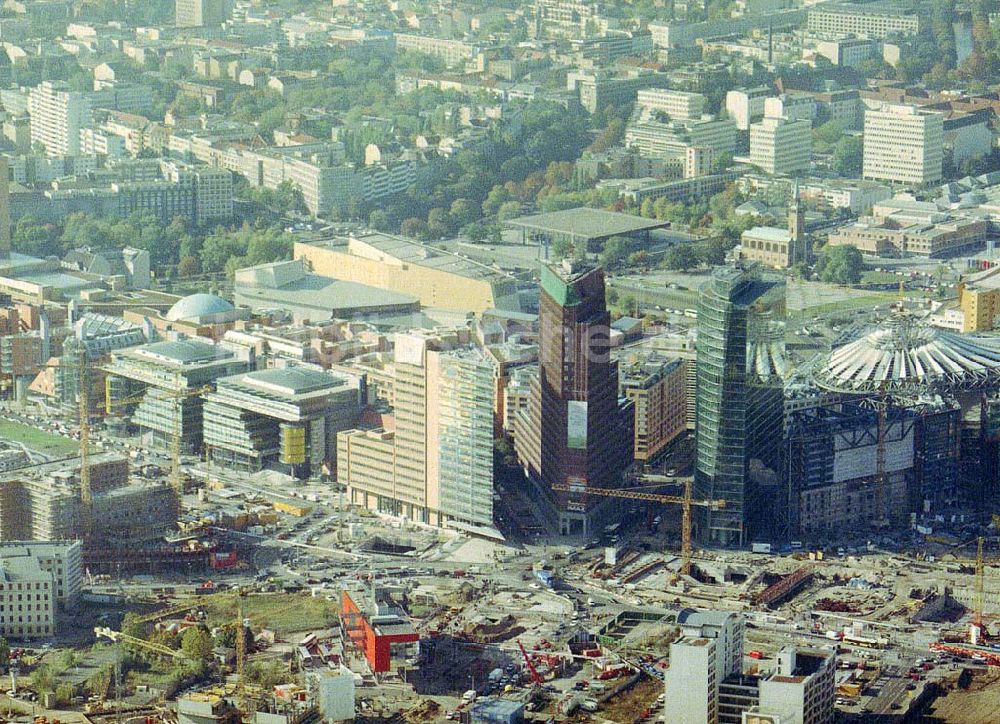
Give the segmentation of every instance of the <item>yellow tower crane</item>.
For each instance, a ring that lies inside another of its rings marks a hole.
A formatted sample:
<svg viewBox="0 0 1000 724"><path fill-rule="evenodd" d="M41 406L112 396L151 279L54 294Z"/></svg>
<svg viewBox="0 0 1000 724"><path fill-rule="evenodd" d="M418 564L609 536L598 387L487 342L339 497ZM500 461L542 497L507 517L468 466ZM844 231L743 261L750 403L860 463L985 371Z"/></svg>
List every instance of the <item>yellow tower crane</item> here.
<svg viewBox="0 0 1000 724"><path fill-rule="evenodd" d="M246 637L243 601L247 594L246 589L240 588L237 592L237 611L235 644L236 648L237 698L238 707L244 717L244 721L248 721L253 714L250 700L247 693L245 674L246 662Z"/></svg>
<svg viewBox="0 0 1000 724"><path fill-rule="evenodd" d="M682 514L681 556L682 562L681 572L683 576L690 573L692 557L692 524L691 513L692 507L702 507L714 510L720 510L726 508L726 500L694 499L691 479L677 479L660 476L645 476L645 480L662 484L680 484L684 486L683 496L644 492L634 489L609 489L573 484L555 484L551 486L554 491L639 500L681 506Z"/></svg>
<svg viewBox="0 0 1000 724"><path fill-rule="evenodd" d="M181 650L176 650L164 645L154 643L144 639L118 632L106 627L95 627L94 631L96 636L107 638L114 642L128 644L165 657L179 660L183 660L188 658L186 654Z"/></svg>
<svg viewBox="0 0 1000 724"><path fill-rule="evenodd" d="M102 369L98 367L88 368L85 354L81 354L79 364L80 381L79 406L80 425L81 497L84 510L85 526L88 531L92 523L92 496L89 464L90 402L89 369ZM170 451L171 457L170 481L178 504L183 493L183 478L181 468L182 442L182 400L211 391L212 387L207 385L188 389L181 387L178 374L178 383L174 391L155 388L161 393L173 399L173 415ZM148 388L140 393L123 399L113 399L110 393L109 377L106 381L105 398L105 409L110 413L116 408L140 402L147 393ZM112 370L103 371L113 374Z"/></svg>
<svg viewBox="0 0 1000 724"><path fill-rule="evenodd" d="M79 352L79 391L78 395L79 409L79 430L81 510L84 539L91 539L93 532L93 506L89 462L89 435L90 431L89 420L90 415L89 402L89 380L86 347L81 344Z"/></svg>

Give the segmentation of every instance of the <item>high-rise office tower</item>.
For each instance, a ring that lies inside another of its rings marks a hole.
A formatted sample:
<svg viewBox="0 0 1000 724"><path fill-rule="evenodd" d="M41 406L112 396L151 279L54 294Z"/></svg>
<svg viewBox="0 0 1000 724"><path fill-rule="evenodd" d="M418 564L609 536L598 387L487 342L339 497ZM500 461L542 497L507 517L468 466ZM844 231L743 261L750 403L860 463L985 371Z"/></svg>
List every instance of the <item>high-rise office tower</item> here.
<svg viewBox="0 0 1000 724"><path fill-rule="evenodd" d="M220 25L226 20L226 6L227 0L176 0L175 7L175 26L180 27L199 27Z"/></svg>
<svg viewBox="0 0 1000 724"><path fill-rule="evenodd" d="M750 126L750 163L769 174L793 175L799 173L808 172L810 167L812 131L810 121L803 119L790 119L782 117L766 117Z"/></svg>
<svg viewBox="0 0 1000 724"><path fill-rule="evenodd" d="M784 281L779 277L763 275L756 266L737 264L717 268L701 290L698 304L696 465L694 486L696 498L726 499L725 509L703 512L699 519L699 537L723 544L744 544L761 529L761 514L770 496L780 501L780 464L783 415L783 395L785 315ZM767 518L771 522L781 510L771 509Z"/></svg>
<svg viewBox="0 0 1000 724"><path fill-rule="evenodd" d="M556 493L550 489L553 484L614 487L631 461L632 437L629 408L619 408L617 362L610 360L610 320L605 301L605 284L602 270L566 260L561 266L549 265L542 268L539 322L539 374L532 384L528 407L515 421L515 445L518 457L563 534L587 534L606 500L574 493Z"/></svg>
<svg viewBox="0 0 1000 724"><path fill-rule="evenodd" d="M451 521L486 527L493 525L493 367L479 350L468 345L468 335L465 331L456 335L417 332L397 335L392 373L394 427L390 429L354 429L337 434L338 481L346 485L352 503L419 522L442 526Z"/></svg>

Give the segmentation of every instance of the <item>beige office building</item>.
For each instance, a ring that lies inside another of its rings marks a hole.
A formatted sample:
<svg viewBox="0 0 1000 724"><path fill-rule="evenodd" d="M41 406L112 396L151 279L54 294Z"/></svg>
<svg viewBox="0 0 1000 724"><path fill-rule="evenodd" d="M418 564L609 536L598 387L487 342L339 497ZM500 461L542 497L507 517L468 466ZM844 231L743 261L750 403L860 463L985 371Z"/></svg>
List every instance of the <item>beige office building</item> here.
<svg viewBox="0 0 1000 724"><path fill-rule="evenodd" d="M861 38L883 38L895 34L905 35L919 34L923 25L921 15L914 10L896 6L886 2L867 4L844 4L824 3L810 9L808 14L807 29L811 33L828 36L855 36Z"/></svg>
<svg viewBox="0 0 1000 724"><path fill-rule="evenodd" d="M31 639L49 637L55 634L55 613L56 587L53 573L43 569L37 560L30 556L18 556L0 561L0 635L10 639Z"/></svg>
<svg viewBox="0 0 1000 724"><path fill-rule="evenodd" d="M295 242L294 259L306 259L313 273L325 276L416 296L422 306L481 314L492 308L520 312L516 279L488 266L404 237L372 233L357 236L339 237L321 241Z"/></svg>
<svg viewBox="0 0 1000 724"><path fill-rule="evenodd" d="M485 527L493 525L493 482L492 463L494 391L492 366L479 350L469 345L468 332L462 329L453 334L417 333L396 335L394 372L394 403L391 428L349 430L338 434L337 467L338 481L346 485L351 502L369 509L440 527L450 522Z"/></svg>
<svg viewBox="0 0 1000 724"><path fill-rule="evenodd" d="M34 561L41 571L52 575L55 600L62 607L73 607L79 599L82 583L81 540L27 541L10 540L0 543L0 567L5 567L10 562Z"/></svg>
<svg viewBox="0 0 1000 724"><path fill-rule="evenodd" d="M914 106L904 105L889 105L880 110L868 110L865 115L864 127L863 178L919 185L939 182L942 177L943 143L943 114L936 112L924 112Z"/></svg>
<svg viewBox="0 0 1000 724"><path fill-rule="evenodd" d="M672 119L685 121L700 119L705 111L706 99L703 94L667 89L652 88L639 90L637 94L637 104L645 108L664 113Z"/></svg>

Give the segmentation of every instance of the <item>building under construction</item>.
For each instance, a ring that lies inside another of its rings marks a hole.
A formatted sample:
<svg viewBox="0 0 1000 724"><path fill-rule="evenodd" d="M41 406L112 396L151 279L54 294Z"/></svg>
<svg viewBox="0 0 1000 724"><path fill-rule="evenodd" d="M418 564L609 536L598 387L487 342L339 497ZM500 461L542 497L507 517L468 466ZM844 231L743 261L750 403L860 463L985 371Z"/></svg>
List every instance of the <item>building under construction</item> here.
<svg viewBox="0 0 1000 724"><path fill-rule="evenodd" d="M848 402L831 407L819 406L792 412L787 421L785 456L787 466L789 526L792 535L815 536L882 523L903 524L911 511L920 509L925 503L934 508L954 501L958 491L959 406L938 396L912 408L889 405L880 424L880 411L856 402ZM882 459L881 480L878 470L880 453ZM883 485L883 494L877 494L876 485Z"/></svg>
<svg viewBox="0 0 1000 724"><path fill-rule="evenodd" d="M214 384L216 379L248 371L250 361L238 357L232 349L200 339L186 338L177 340L151 343L115 353L106 369L109 375L107 391L108 407L130 418L131 424L137 427L144 445L153 448L170 450L175 434L179 436L182 451L199 452L203 441L203 402L199 391Z"/></svg>
<svg viewBox="0 0 1000 724"><path fill-rule="evenodd" d="M823 358L812 370L813 379L823 393L835 393L834 403L800 408L788 414L785 451L791 534L814 535L866 525L882 525L903 522L909 514L941 512L964 496L972 500L983 479L996 473L998 433L988 422L995 407L990 393L1000 384L1000 338L958 334L930 327L920 318L900 312L882 325L864 331Z"/></svg>
<svg viewBox="0 0 1000 724"><path fill-rule="evenodd" d="M90 550L98 548L135 549L155 542L175 530L177 513L173 491L165 481L130 478L127 458L113 453L104 453L89 457L92 524L86 526L81 484L79 459L64 460L11 471L0 475L0 540L61 540L84 539L91 530L86 548Z"/></svg>

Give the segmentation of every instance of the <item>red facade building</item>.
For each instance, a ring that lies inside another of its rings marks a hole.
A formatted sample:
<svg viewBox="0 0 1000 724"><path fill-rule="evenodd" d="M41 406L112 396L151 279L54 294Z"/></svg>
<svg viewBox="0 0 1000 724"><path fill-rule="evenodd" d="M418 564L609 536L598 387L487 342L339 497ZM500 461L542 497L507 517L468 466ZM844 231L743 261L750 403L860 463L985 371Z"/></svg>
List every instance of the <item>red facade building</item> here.
<svg viewBox="0 0 1000 724"><path fill-rule="evenodd" d="M398 670L410 660L415 659L418 653L419 636L400 609L389 603L376 603L373 610L363 610L347 591L343 591L341 603L341 624L346 636L364 655L373 673L382 674Z"/></svg>

